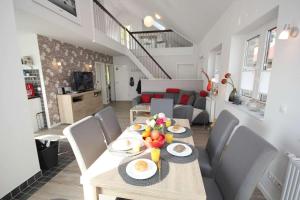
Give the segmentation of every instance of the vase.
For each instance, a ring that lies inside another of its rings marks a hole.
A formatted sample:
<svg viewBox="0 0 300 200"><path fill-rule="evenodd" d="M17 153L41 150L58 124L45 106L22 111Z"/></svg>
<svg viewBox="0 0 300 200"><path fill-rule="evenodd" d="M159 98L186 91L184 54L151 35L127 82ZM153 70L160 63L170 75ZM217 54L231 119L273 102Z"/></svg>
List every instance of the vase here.
<svg viewBox="0 0 300 200"><path fill-rule="evenodd" d="M229 100L230 102L234 102L235 100L236 95L237 97L237 92L236 88L232 88L234 89L232 90L229 96Z"/></svg>

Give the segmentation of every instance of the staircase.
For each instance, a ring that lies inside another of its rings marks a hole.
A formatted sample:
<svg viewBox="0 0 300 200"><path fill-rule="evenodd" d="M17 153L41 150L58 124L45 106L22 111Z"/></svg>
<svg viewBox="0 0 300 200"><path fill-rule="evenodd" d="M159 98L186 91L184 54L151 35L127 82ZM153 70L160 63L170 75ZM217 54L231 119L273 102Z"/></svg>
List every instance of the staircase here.
<svg viewBox="0 0 300 200"><path fill-rule="evenodd" d="M116 19L104 6L96 0L93 0L94 21L95 27L98 31L100 31L110 38L116 41L125 47L128 51L127 55L132 59L135 64L139 67L144 74L149 74L147 78L162 79L172 79L171 77L163 68L153 57L135 36L132 32L131 32Z"/></svg>

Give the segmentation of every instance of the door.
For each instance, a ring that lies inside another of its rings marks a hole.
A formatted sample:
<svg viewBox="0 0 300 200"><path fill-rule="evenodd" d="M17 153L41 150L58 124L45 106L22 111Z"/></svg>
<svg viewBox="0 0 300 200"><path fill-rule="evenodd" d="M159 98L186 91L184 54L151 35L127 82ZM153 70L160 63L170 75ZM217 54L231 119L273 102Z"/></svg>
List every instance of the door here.
<svg viewBox="0 0 300 200"><path fill-rule="evenodd" d="M129 97L129 72L127 66L123 65L125 66L115 66L115 87L116 100L119 101L126 101L130 100Z"/></svg>
<svg viewBox="0 0 300 200"><path fill-rule="evenodd" d="M178 64L177 67L177 79L197 79L197 67L193 64Z"/></svg>
<svg viewBox="0 0 300 200"><path fill-rule="evenodd" d="M111 99L110 96L110 77L108 71L110 70L106 69L110 66L109 65L102 63L95 62L96 80L95 88L101 90L101 92L102 100L103 104L109 104Z"/></svg>

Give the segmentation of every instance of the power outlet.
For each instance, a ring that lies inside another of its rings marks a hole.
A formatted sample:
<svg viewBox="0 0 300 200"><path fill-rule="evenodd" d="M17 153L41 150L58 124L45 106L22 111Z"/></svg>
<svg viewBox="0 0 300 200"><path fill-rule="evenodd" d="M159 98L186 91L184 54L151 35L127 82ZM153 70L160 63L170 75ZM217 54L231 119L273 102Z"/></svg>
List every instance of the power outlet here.
<svg viewBox="0 0 300 200"><path fill-rule="evenodd" d="M272 173L268 172L268 178L273 185L281 192L282 190L282 185L278 180Z"/></svg>

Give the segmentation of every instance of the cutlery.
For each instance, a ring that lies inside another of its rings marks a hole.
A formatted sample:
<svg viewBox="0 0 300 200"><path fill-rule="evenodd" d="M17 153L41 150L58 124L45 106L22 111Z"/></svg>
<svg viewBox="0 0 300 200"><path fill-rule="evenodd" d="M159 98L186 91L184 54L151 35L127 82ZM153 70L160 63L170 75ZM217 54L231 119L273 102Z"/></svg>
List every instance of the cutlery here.
<svg viewBox="0 0 300 200"><path fill-rule="evenodd" d="M161 159L160 159L157 164L159 173L159 181L161 181Z"/></svg>

